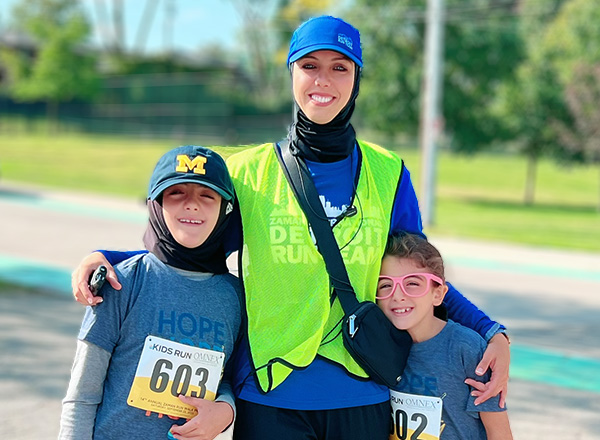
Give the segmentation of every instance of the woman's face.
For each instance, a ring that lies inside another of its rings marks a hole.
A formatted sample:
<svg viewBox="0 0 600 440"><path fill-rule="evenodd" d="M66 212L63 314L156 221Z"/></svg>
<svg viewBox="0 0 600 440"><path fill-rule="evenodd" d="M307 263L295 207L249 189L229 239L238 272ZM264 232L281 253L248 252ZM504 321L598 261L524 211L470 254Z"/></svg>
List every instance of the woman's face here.
<svg viewBox="0 0 600 440"><path fill-rule="evenodd" d="M351 96L354 84L355 65L353 61L336 51L320 50L308 54L294 63L292 71L293 91L295 100L306 116L312 121L318 124L325 124L333 120L348 102Z"/></svg>

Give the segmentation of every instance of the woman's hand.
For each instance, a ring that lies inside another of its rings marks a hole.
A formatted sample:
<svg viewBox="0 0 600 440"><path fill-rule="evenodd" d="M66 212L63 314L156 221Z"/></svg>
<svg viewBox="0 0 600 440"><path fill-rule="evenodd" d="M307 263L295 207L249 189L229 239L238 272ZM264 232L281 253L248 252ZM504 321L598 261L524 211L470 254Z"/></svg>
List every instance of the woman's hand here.
<svg viewBox="0 0 600 440"><path fill-rule="evenodd" d="M226 402L215 402L193 397L188 397L180 395L179 399L184 403L195 406L198 410L198 415L187 422L183 425L173 425L170 431L174 438L181 440L212 440L229 426L234 421L234 412L232 407Z"/></svg>
<svg viewBox="0 0 600 440"><path fill-rule="evenodd" d="M499 407L504 408L507 392L507 387L509 376L510 352L508 338L503 334L499 333L492 337L481 361L477 366L475 372L478 376L482 376L490 367L492 372L490 381L484 384L473 379L466 379L465 383L473 387L472 395L476 397L474 402L476 406L484 402L490 398L500 394Z"/></svg>
<svg viewBox="0 0 600 440"><path fill-rule="evenodd" d="M102 253L98 252L94 252L83 259L79 265L73 272L71 276L72 291L76 301L84 305L96 305L102 302L101 296L94 296L90 290L88 283L92 274L100 265L104 265L107 269L107 274L106 279L115 290L121 290L121 285L118 280L113 267L108 262Z"/></svg>

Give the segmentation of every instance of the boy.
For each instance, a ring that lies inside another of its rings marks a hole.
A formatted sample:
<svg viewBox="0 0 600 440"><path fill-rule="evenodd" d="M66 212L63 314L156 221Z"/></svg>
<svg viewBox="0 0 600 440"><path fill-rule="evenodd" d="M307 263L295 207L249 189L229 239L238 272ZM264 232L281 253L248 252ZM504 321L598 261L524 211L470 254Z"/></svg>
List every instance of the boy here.
<svg viewBox="0 0 600 440"><path fill-rule="evenodd" d="M431 435L419 438L440 438L444 440L493 439L512 440L506 409L499 408L497 396L475 407L470 387L464 383L465 378L471 377L486 347L484 339L477 333L452 321L447 322L434 315L434 308L441 305L448 288L445 283L443 261L437 249L420 236L403 233L390 236L383 259L376 295L378 305L398 329L407 330L414 341L405 371L397 388L391 391L392 415L395 430L389 438L412 438L413 431L418 437L420 433Z"/></svg>
<svg viewBox="0 0 600 440"><path fill-rule="evenodd" d="M227 272L223 242L228 231L235 196L232 183L223 159L213 151L199 146L185 146L168 151L158 162L150 180L148 198L149 222L143 241L149 253L134 256L116 266L122 285L121 291L115 291L106 283L102 290L104 301L97 306L87 308L81 329L69 386L63 405L59 439L154 439L213 438L230 426L234 418L234 403L230 384L225 380L217 387L222 371L233 350L241 325L240 289L238 279Z"/></svg>

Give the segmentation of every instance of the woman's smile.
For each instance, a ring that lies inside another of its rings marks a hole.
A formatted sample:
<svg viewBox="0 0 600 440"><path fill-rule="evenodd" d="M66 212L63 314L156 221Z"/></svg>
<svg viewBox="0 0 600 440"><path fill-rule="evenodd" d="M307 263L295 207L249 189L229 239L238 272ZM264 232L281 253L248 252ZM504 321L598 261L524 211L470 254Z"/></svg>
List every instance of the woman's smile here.
<svg viewBox="0 0 600 440"><path fill-rule="evenodd" d="M293 89L295 101L309 119L318 124L327 124L335 118L349 101L353 91L355 66L353 61L338 52L326 50L312 52L294 63L292 72L293 78Z"/></svg>

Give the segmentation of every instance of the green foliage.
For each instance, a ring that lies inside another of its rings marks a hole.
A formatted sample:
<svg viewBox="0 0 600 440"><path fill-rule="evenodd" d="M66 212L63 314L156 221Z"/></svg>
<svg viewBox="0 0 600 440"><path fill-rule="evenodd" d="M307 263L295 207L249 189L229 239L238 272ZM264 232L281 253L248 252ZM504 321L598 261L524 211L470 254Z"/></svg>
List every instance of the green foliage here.
<svg viewBox="0 0 600 440"><path fill-rule="evenodd" d="M557 73L562 84L566 84L574 75L579 64L595 64L600 62L600 3L596 1L582 0L569 0L563 5L556 18L546 29L541 45L541 53Z"/></svg>
<svg viewBox="0 0 600 440"><path fill-rule="evenodd" d="M542 43L541 52L554 71L560 82L562 96L568 108L568 117L562 119L556 118L553 125L558 128L561 145L567 154L575 152L574 159L582 159L592 162L600 162L600 145L598 127L600 116L598 109L600 70L600 19L600 3L583 0L569 0L562 8L556 18L547 28Z"/></svg>
<svg viewBox="0 0 600 440"><path fill-rule="evenodd" d="M514 242L535 245L600 251L600 217L595 209L596 199L597 170L590 166L574 165L567 168L545 158L540 159L538 169L538 183L536 204L524 205L520 198L525 181L526 160L518 156L481 153L475 156L459 156L442 153L438 163L439 174L437 179L438 193L436 207L436 224L427 230L427 234L447 236L480 238L486 240ZM419 155L400 152L410 170L413 182L419 182Z"/></svg>
<svg viewBox="0 0 600 440"><path fill-rule="evenodd" d="M583 114L583 105L594 93L593 88L587 87L586 91L581 90L582 77L577 75L583 64L590 66L600 62L600 3L583 0L558 1L542 4L532 0L526 0L524 4L524 11L520 29L527 47L527 58L517 70L513 81L504 84L495 107L498 119L502 121L508 135L522 151L534 161L540 157L552 155L562 161L580 160L586 157L590 158L590 145L598 143L592 139L598 136L593 116ZM539 14L545 6L544 14Z"/></svg>
<svg viewBox="0 0 600 440"><path fill-rule="evenodd" d="M83 45L90 33L90 27L76 0L23 0L14 7L14 19L17 27L27 32L36 41L37 53L31 61L16 52L3 54L3 59L9 72L10 90L15 99L23 101L44 100L50 102L68 101L75 98L86 99L92 98L98 90L99 83L94 58L87 53Z"/></svg>
<svg viewBox="0 0 600 440"><path fill-rule="evenodd" d="M534 158L544 155L559 154L557 137L551 121L556 120L564 120L566 116L566 109L556 72L548 68L548 65L542 62L538 63L532 60L528 60L518 68L514 79L502 85L499 90L498 99L493 109L497 114L498 119L502 120L507 139L511 139L524 155Z"/></svg>
<svg viewBox="0 0 600 440"><path fill-rule="evenodd" d="M573 127L568 127L563 124L557 126L562 144L588 162L600 164L600 63L592 66L584 64L579 64L567 85L565 95L570 113L573 118Z"/></svg>
<svg viewBox="0 0 600 440"><path fill-rule="evenodd" d="M496 109L510 135L527 155L536 157L543 154L552 154L568 159L569 154L561 143L556 129L557 125L572 126L572 119L566 104L566 86L573 76L579 63L584 62L592 64L600 61L600 3L583 0L560 1L545 4L547 14L540 14L540 3L532 0L524 1L524 12L520 29L527 46L528 55L526 60L517 70L514 80L504 85ZM532 14L535 9L539 14Z"/></svg>
<svg viewBox="0 0 600 440"><path fill-rule="evenodd" d="M447 0L445 26L443 110L446 132L450 137L453 149L460 151L473 151L488 144L498 137L501 127L489 109L499 85L512 76L516 67L524 57L521 39L517 31L516 1L495 2L486 0ZM426 4L425 0L399 0L392 3L384 0L356 0L355 22L360 23L365 62L359 110L367 123L377 129L393 134L401 131L415 136L419 126L420 100L422 81Z"/></svg>

